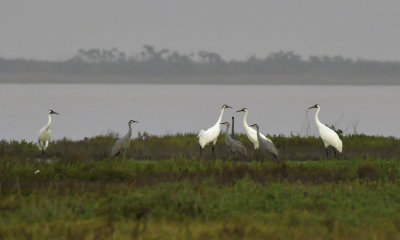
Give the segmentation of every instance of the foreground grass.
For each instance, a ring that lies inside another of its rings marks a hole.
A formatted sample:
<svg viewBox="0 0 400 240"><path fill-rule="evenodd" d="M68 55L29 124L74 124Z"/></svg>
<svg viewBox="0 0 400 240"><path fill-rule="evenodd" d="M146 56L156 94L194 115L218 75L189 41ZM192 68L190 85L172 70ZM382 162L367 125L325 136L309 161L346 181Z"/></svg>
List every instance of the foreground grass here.
<svg viewBox="0 0 400 240"><path fill-rule="evenodd" d="M10 195L2 197L0 230L1 236L7 239L53 239L62 238L71 239L118 238L138 237L164 239L176 238L185 239L189 236L195 239L239 239L244 237L261 238L269 237L290 239L330 238L345 239L399 237L400 223L399 211L400 206L397 186L378 183L369 185L353 183L344 185L326 184L311 186L296 184L276 184L260 185L245 178L230 186L216 187L210 182L196 186L186 183L163 184L153 187L138 189L130 186L120 190L106 188L101 192L77 191L66 195L50 191L35 191L23 197L18 197Z"/></svg>
<svg viewBox="0 0 400 240"><path fill-rule="evenodd" d="M398 160L371 159L365 160L328 160L316 162L289 162L282 164L252 162L246 163L222 162L201 162L186 160L168 160L157 162L141 162L133 160L106 160L94 162L69 163L57 162L50 163L8 162L1 167L0 216L0 239L125 239L130 238L153 239L229 239L260 238L304 239L317 238L335 239L382 238L400 238L400 166ZM35 169L40 169L40 173L34 174Z"/></svg>
<svg viewBox="0 0 400 240"><path fill-rule="evenodd" d="M389 152L386 157L376 157L400 145L397 139L360 136L344 140L349 151L353 151L354 157L343 156L338 160L305 161L305 156L280 163L251 161L213 160L206 158L200 161L196 158L197 145L192 143L192 136L169 136L161 138L145 138L134 141L130 159L109 159L106 150L95 151L113 142L111 138L96 138L78 142L64 140L53 144L46 157L39 157L33 144L22 142L0 142L0 239L400 239L400 161ZM318 139L313 138L303 139L294 137L281 139L281 143L304 150L304 155L319 147ZM357 150L363 148L384 149L374 154ZM153 146L153 151L148 149L148 145ZM363 142L367 137L371 142Z"/></svg>

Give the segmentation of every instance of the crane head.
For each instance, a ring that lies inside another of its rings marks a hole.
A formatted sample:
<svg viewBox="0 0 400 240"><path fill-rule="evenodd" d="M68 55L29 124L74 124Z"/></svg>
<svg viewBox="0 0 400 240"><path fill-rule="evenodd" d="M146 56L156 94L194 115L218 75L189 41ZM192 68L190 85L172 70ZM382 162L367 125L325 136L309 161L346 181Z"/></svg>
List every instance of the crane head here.
<svg viewBox="0 0 400 240"><path fill-rule="evenodd" d="M49 110L48 114L55 114L59 115L60 114L52 110Z"/></svg>
<svg viewBox="0 0 400 240"><path fill-rule="evenodd" d="M319 108L320 106L317 104L314 105L308 108L309 109L315 108Z"/></svg>
<svg viewBox="0 0 400 240"><path fill-rule="evenodd" d="M259 127L257 123L255 123L249 126L254 127L256 127L258 130Z"/></svg>
<svg viewBox="0 0 400 240"><path fill-rule="evenodd" d="M222 109L229 108L233 108L225 104L222 106Z"/></svg>
<svg viewBox="0 0 400 240"><path fill-rule="evenodd" d="M241 110L235 111L238 112L247 112L248 111L247 108L242 108Z"/></svg>
<svg viewBox="0 0 400 240"><path fill-rule="evenodd" d="M139 123L139 122L134 120L130 120L129 123Z"/></svg>

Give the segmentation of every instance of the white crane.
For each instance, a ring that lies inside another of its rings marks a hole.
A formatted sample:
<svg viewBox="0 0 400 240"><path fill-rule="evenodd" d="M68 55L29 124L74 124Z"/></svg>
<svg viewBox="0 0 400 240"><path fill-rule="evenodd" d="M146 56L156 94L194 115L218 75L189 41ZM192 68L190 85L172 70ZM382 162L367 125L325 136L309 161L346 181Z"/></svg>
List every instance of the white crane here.
<svg viewBox="0 0 400 240"><path fill-rule="evenodd" d="M337 133L333 130L320 122L319 119L320 106L317 103L313 106L308 108L308 109L317 108L317 110L315 114L315 122L319 132L321 139L323 140L326 151L327 157L328 159L328 147L331 146L334 148L335 157L336 155L336 150L340 152L341 154L342 150L342 142L339 137Z"/></svg>
<svg viewBox="0 0 400 240"><path fill-rule="evenodd" d="M224 111L227 108L232 108L224 103L221 110L220 115L215 125L206 130L202 129L200 130L198 135L200 147L200 158L202 153L202 149L207 145L212 142L213 143L212 150L213 155L215 158L215 145L217 141L217 139L220 133L220 125Z"/></svg>
<svg viewBox="0 0 400 240"><path fill-rule="evenodd" d="M254 149L258 149L259 147L259 143L257 137L257 131L249 126L247 122L248 111L247 108L244 108L236 112L245 112L243 119L243 124L246 131L246 133L249 139L254 145ZM261 133L260 132L260 137L265 140L272 143L272 141L264 135Z"/></svg>
<svg viewBox="0 0 400 240"><path fill-rule="evenodd" d="M138 121L132 120L131 119L128 123L129 129L127 133L122 137L117 140L114 144L111 151L111 157L120 155L121 152L123 152L123 157L125 160L126 156L126 152L129 147L131 139L132 131L131 123L138 123Z"/></svg>
<svg viewBox="0 0 400 240"><path fill-rule="evenodd" d="M42 154L45 154L45 150L47 149L49 142L51 138L51 133L50 126L52 121L51 116L52 114L56 114L58 115L60 114L52 110L49 110L48 115L48 123L39 131L38 140L38 147L41 152L42 150Z"/></svg>

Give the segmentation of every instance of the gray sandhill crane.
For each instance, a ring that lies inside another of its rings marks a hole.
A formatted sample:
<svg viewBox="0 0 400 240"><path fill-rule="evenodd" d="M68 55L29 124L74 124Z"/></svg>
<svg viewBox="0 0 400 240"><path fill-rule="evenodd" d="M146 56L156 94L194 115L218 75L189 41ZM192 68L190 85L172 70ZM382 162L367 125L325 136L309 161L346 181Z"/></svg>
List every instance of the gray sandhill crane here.
<svg viewBox="0 0 400 240"><path fill-rule="evenodd" d="M269 154L273 156L276 160L278 158L278 154L277 150L272 142L273 141L268 141L261 137L260 133L259 132L259 128L258 124L249 125L256 128L257 133L257 137L259 144L259 150L265 154Z"/></svg>
<svg viewBox="0 0 400 240"><path fill-rule="evenodd" d="M247 120L248 112L247 108L243 108L243 109L236 111L239 112L244 112L243 123L243 125L246 131L246 133L249 139L254 145L254 149L258 149L259 148L258 136L255 130L248 125ZM271 140L261 133L259 134L261 138L267 141L272 142Z"/></svg>
<svg viewBox="0 0 400 240"><path fill-rule="evenodd" d="M247 152L246 148L243 143L242 143L239 141L232 138L229 134L229 130L230 124L227 122L222 122L224 123L219 123L226 126L225 135L225 143L229 151L233 154L239 154L244 156L247 157Z"/></svg>
<svg viewBox="0 0 400 240"><path fill-rule="evenodd" d="M234 118L232 115L232 127L231 132L232 130L231 136L233 139L237 140L237 138L234 131Z"/></svg>

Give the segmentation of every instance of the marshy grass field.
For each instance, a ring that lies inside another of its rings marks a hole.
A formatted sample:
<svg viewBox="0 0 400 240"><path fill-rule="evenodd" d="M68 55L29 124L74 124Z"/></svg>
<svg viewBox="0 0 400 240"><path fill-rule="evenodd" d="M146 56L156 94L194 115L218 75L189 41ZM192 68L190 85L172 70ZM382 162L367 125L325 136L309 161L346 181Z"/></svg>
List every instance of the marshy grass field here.
<svg viewBox="0 0 400 240"><path fill-rule="evenodd" d="M326 159L322 141L318 138L270 136L280 151L280 161L276 162L267 157L263 159L256 153L245 135L240 135L239 139L246 144L249 154L247 159L229 156L225 149L223 134L219 139L216 148L216 160L212 157L209 145L204 151L202 159L198 159L199 149L196 136L191 134L158 137L140 133L132 142L126 159L109 158L110 150L115 140L112 136L100 136L79 141L65 139L52 142L43 157L34 143L22 141L0 141L0 239L400 239L400 140L395 138L359 135L343 136L344 153L337 158Z"/></svg>

